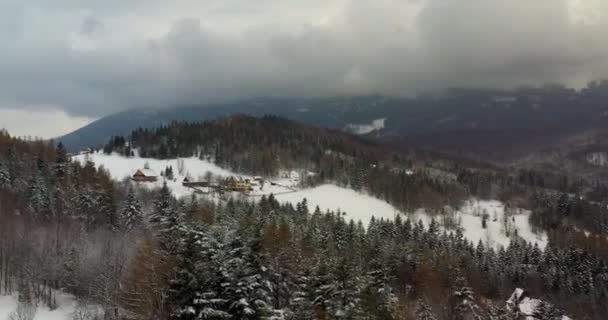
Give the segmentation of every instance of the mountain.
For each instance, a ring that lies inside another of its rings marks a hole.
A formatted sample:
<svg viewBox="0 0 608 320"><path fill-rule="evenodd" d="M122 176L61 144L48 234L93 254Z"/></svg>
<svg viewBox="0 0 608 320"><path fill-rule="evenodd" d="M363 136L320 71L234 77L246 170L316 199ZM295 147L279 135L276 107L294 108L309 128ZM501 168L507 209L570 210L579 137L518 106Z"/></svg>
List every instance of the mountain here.
<svg viewBox="0 0 608 320"><path fill-rule="evenodd" d="M152 128L168 124L173 121L186 121L195 122L214 119L223 116L236 113L247 114L257 116L268 115L275 115L313 125L331 128L344 128L351 124L366 124L369 119L375 120L381 117L387 104L392 104L386 98L374 96L364 97L344 98L346 97L305 99L301 98L281 99L254 99L243 101L195 106L185 106L172 108L149 110L134 109L111 115L97 120L86 126L59 138L69 150L74 151L79 150L85 147L98 146L107 141L108 137L115 135L126 135L136 128ZM382 108L375 109L370 107L382 104ZM396 102L393 107L397 107Z"/></svg>
<svg viewBox="0 0 608 320"><path fill-rule="evenodd" d="M170 108L151 111L131 110L103 118L59 139L72 151L91 146L100 146L110 135L126 135L136 127L151 128L168 124L173 121L189 121L194 122L214 119L224 115L240 113L256 116L270 114L312 125L338 129L367 136L372 139L401 148L416 148L484 162L548 169L556 163L566 163L569 172L585 176L599 176L608 179L607 153L608 119L608 81L593 83L579 91L562 87L528 88L508 91L471 89L452 89L437 94L406 98L375 96L317 98L266 98L219 104Z"/></svg>
<svg viewBox="0 0 608 320"><path fill-rule="evenodd" d="M46 141L27 142L0 133L0 239L9 245L0 252L9 263L0 264L1 299L0 316L23 319L62 317L64 311L80 318L178 319L199 317L248 318L349 319L434 319L446 314L459 319L557 319L565 313L576 319L604 319L608 307L603 303L608 287L607 251L608 217L605 204L589 201L587 195L571 191L578 181L563 180L558 174L487 165L479 166L434 155L421 160L402 150L338 130L316 127L273 116L230 115L209 122L176 122L153 129L138 128L130 133L130 144L121 136L108 137L104 150L70 157L62 146ZM126 178L142 168L162 173L155 182L132 181ZM505 307L505 300L516 287L530 291L517 294ZM217 191L195 190L190 181ZM597 193L605 198L606 185Z"/></svg>

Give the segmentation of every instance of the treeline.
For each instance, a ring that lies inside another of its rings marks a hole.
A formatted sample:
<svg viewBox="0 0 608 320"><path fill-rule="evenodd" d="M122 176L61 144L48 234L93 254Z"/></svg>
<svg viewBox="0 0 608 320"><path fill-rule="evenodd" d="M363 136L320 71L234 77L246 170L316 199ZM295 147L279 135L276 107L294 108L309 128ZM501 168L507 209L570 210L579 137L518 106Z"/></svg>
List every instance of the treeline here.
<svg viewBox="0 0 608 320"><path fill-rule="evenodd" d="M516 206L532 209L534 213L532 221L539 229L556 230L569 224L595 233L608 234L607 187L600 183L570 177L559 173L528 169L514 169L477 165L455 159L430 158L419 155L416 151L392 152L390 148L341 132L308 126L273 116L257 118L243 115L235 115L218 120L199 123L175 123L155 129L140 129L133 131L130 138L113 137L104 149L108 153L117 152L130 156L136 148L143 157L168 158L198 156L213 161L219 166L239 172L269 176L276 175L279 169L299 169L315 172L314 176L306 177L302 184L309 185L330 182L367 192L390 203L403 211L411 211L423 207L439 213L446 206L457 207L466 198L498 199ZM571 214L564 215L554 210L546 198L553 198L554 203L561 194L567 194L573 204Z"/></svg>
<svg viewBox="0 0 608 320"><path fill-rule="evenodd" d="M597 255L570 247L548 247L544 252L530 244L514 242L506 249L496 250L468 242L460 232L450 233L440 232L436 222L427 225L399 217L394 222L373 219L366 230L361 223L344 221L340 213L315 210L310 212L305 200L295 206L279 203L271 196L254 203L232 199L225 203L201 202L185 205L172 199L167 191L162 191L152 211L150 228L155 237L141 248L119 292L120 300L126 309L145 318L153 314L169 319L517 319L519 315L504 307L506 299L516 287L523 287L553 303L537 316L542 320L565 312L578 318L602 319L607 310L604 301L608 288L608 269L604 260ZM155 288L156 295L140 300L151 287Z"/></svg>
<svg viewBox="0 0 608 320"><path fill-rule="evenodd" d="M19 308L13 318L24 319L25 314L34 315L37 305L44 302L51 310L59 306L56 297L57 290L64 290L79 297L83 303L79 308L84 313L89 302L103 306L107 314L115 313L113 295L123 268L127 264L137 237L127 231L141 227L143 215L134 204L125 187L115 184L106 172L96 169L92 163L82 164L71 162L63 146L41 141L29 142L10 137L6 132L0 132L0 294L19 293Z"/></svg>
<svg viewBox="0 0 608 320"><path fill-rule="evenodd" d="M243 115L234 115L217 120L197 123L177 122L154 129L138 129L132 132L129 140L132 147L138 149L141 156L162 159L193 156L208 157L218 165L240 172L270 176L276 175L279 169L302 168L318 169L319 165L328 158L342 157L347 158L364 158L371 162L384 156L377 145L357 137L338 131L307 126L288 120L273 116L266 116L259 118ZM104 149L107 154L114 151L128 155L126 138L114 136ZM327 154L328 150L335 154Z"/></svg>
<svg viewBox="0 0 608 320"><path fill-rule="evenodd" d="M18 292L22 304L45 303L51 307L56 306L54 291L61 288L80 297L84 313L88 302L103 306L106 319L469 319L518 319L518 313L505 307L505 300L517 286L527 288L536 296L552 302L541 310L545 315L566 313L577 318L602 319L607 311L604 303L608 287L608 268L599 238L576 237L577 249L557 235L552 235L552 244L544 251L528 244L515 242L505 249L496 250L466 241L460 232L444 233L434 221L428 226L398 216L395 222L372 220L366 229L362 224L344 220L341 213L312 210L304 201L295 206L278 203L271 195L256 202L234 199L219 202L196 199L175 199L166 187L159 190L137 190L112 182L104 171L90 164L78 165L65 158L63 147L45 143L27 143L2 135L0 141L0 177L4 177L0 193L0 281L2 293ZM437 193L451 190L438 187L446 177L426 173L426 179L438 181ZM396 176L409 182L424 178L404 172Z"/></svg>

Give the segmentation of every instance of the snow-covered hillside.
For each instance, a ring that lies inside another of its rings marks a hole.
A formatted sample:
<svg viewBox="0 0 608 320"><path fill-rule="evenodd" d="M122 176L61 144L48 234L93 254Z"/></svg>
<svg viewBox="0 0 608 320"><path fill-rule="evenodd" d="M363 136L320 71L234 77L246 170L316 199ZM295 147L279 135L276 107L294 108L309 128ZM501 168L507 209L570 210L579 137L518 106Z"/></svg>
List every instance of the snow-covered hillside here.
<svg viewBox="0 0 608 320"><path fill-rule="evenodd" d="M460 210L449 212L447 216L437 215L433 217L423 209L419 209L415 213L407 215L414 221L422 220L427 226L433 218L445 229L453 231L460 227L465 238L476 243L480 240L496 248L509 245L511 239L520 238L532 243L536 243L543 250L547 243L547 235L543 232L534 233L529 222L530 211L517 208L505 208L504 204L495 200L483 200L469 199ZM359 192L329 184L277 196L278 201L296 203L306 198L311 211L317 206L323 211L330 210L343 212L345 220L363 221L364 227L368 225L371 217L393 220L397 214L404 214L387 202ZM487 214L486 227L482 225L483 214ZM444 226L455 224L450 229Z"/></svg>
<svg viewBox="0 0 608 320"><path fill-rule="evenodd" d="M222 177L237 176L245 178L251 178L251 177L226 170L208 161L202 160L196 157L183 158L162 160L149 158L131 157L126 157L116 154L108 155L101 152L86 154L75 156L72 160L79 161L82 165L91 160L98 168L101 167L109 171L112 178L119 181L133 176L136 171L147 167L159 176L158 181L154 182L147 182L139 185L152 188L161 187L165 181L176 197L190 196L193 190L183 186L182 183L185 177L196 180L204 180L205 175L209 173L216 177ZM290 177L273 180L274 184L266 183L261 190L256 187L250 195L279 194L287 192L292 192L293 187L297 184L297 179ZM171 180L160 177L161 172L170 166L173 170L174 176Z"/></svg>
<svg viewBox="0 0 608 320"><path fill-rule="evenodd" d="M358 134L366 134L376 130L382 129L386 126L385 125L386 118L382 118L374 120L370 123L368 124L348 124L345 129L347 131L351 133Z"/></svg>
<svg viewBox="0 0 608 320"><path fill-rule="evenodd" d="M351 189L344 188L331 184L327 184L316 187L302 190L297 192L279 195L275 197L280 201L294 203L300 202L306 197L310 211L313 211L317 205L323 213L328 210L333 211L340 211L344 213L344 219L349 220L362 221L365 227L367 226L372 216L378 219L382 218L392 220L400 212L387 202L381 200L365 194L357 192Z"/></svg>
<svg viewBox="0 0 608 320"><path fill-rule="evenodd" d="M543 249L548 241L545 232L534 233L529 222L530 211L516 208L507 208L499 201L490 201L471 199L459 210L449 210L446 216L436 215L434 219L448 230L456 231L456 227L460 227L465 237L474 242L482 241L496 247L509 245L511 239L520 238L533 243L537 243ZM255 196L274 194L279 201L295 204L306 198L311 212L317 205L324 212L328 210L343 212L345 220L361 221L367 227L372 216L392 220L398 214L404 214L386 202L366 194L331 184L327 184L307 189L298 189L298 179L292 177L270 179L261 190L257 187L250 194L252 200L259 199ZM195 157L167 160L133 157L129 158L114 154L93 153L74 157L80 162L93 161L97 167L104 166L115 180L121 180L132 175L147 164L150 169L158 173L169 166L173 167L175 179L165 181L176 197L190 196L193 190L182 186L182 179L187 176L195 178L202 177L209 171L216 176L246 176L219 167L209 162ZM415 221L421 220L426 224L430 223L432 216L421 209L408 215ZM140 184L149 187L161 187L165 179L161 177L157 182ZM485 229L481 223L485 214Z"/></svg>
<svg viewBox="0 0 608 320"><path fill-rule="evenodd" d="M532 243L537 243L542 250L547 244L547 234L543 231L539 231L535 232L529 222L531 211L518 208L506 208L502 202L495 200L485 200L469 199L459 210L455 211L449 212L444 216L438 215L434 217L437 223L444 225L450 225L454 223L460 227L465 238L476 243L480 240L496 248L503 246L508 246L511 240L520 238ZM433 217L423 210L418 210L413 215L413 219L417 220L419 219L428 224ZM483 225L484 215L486 215L485 222L485 229Z"/></svg>

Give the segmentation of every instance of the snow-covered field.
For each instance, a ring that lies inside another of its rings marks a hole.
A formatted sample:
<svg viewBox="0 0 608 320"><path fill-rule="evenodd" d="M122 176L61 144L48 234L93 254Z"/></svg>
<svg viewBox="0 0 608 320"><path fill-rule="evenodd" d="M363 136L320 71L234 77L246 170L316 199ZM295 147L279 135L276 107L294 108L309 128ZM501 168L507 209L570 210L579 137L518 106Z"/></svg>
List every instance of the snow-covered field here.
<svg viewBox="0 0 608 320"><path fill-rule="evenodd" d="M317 205L323 213L328 210L335 211L339 210L345 214L344 217L347 220L363 221L364 226L367 226L372 216L378 219L382 218L392 220L400 212L388 203L374 197L349 189L330 184L327 184L316 187L302 190L293 193L278 195L275 197L280 201L285 202L289 202L294 204L300 202L306 197L309 209L312 212Z"/></svg>
<svg viewBox="0 0 608 320"><path fill-rule="evenodd" d="M382 129L386 126L385 125L386 118L382 118L374 120L370 123L368 124L348 124L345 129L347 131L356 134L366 134L376 130Z"/></svg>
<svg viewBox="0 0 608 320"><path fill-rule="evenodd" d="M544 232L534 233L529 222L530 211L514 208L509 209L505 216L505 206L499 201L470 199L463 207L449 214L448 219L438 214L434 219L442 226L449 220L460 227L465 237L475 243L480 240L495 247L507 246L513 238L519 237L529 242L536 243L542 248L546 247L547 237ZM273 180L274 186L267 181L261 191L258 186L249 194L256 196L274 194L279 201L295 204L306 198L311 212L318 206L324 212L328 210L343 212L345 220L361 221L367 227L372 216L392 220L398 214L403 214L387 202L360 192L330 184L299 190L297 179L287 177ZM247 176L229 171L196 157L164 160L134 157L123 157L119 155L106 155L102 153L75 156L75 160L84 163L88 160L93 161L97 167L104 166L115 180L121 180L132 175L146 164L157 173L172 165L175 178L166 182L176 197L182 197L192 195L192 189L182 186L182 181L187 175L194 178L203 177L208 171L217 176L241 176L246 179ZM427 225L431 220L431 215L422 209L408 215L415 221L421 220ZM144 187L161 187L164 180L161 176L158 182L150 183L141 183ZM482 228L482 217L486 213L486 228ZM447 230L454 230L453 226Z"/></svg>
<svg viewBox="0 0 608 320"><path fill-rule="evenodd" d="M140 183L140 185L151 188L161 187L165 181L176 197L190 196L193 190L182 185L185 176L198 181L204 180L204 176L209 172L218 177L228 177L233 176L247 178L251 177L226 170L208 161L202 160L197 157L183 158L162 160L149 158L131 157L124 157L117 154L107 155L102 152L74 156L73 160L78 161L83 165L88 161L92 161L98 168L102 167L109 171L112 178L119 181L131 177L139 169L143 169L146 165L159 176L158 181L152 182ZM291 192L297 183L296 179L286 178L271 180L275 184L266 183L260 191L260 187L255 187L251 195L276 194ZM163 171L170 166L173 168L174 178L170 180L160 176L161 171Z"/></svg>
<svg viewBox="0 0 608 320"><path fill-rule="evenodd" d="M450 219L458 225L459 225L465 238L476 243L480 240L485 243L497 248L501 246L508 246L511 239L520 238L532 243L537 243L542 250L546 247L548 239L545 231L534 232L532 227L529 222L531 211L518 208L512 208L505 210L505 206L502 202L495 200L485 200L469 199L460 209L447 215L448 219L444 216L438 215L434 216L437 223L444 224ZM421 209L411 215L412 219L416 220L421 220L427 225L433 217ZM487 213L486 228L482 227L482 216Z"/></svg>
<svg viewBox="0 0 608 320"><path fill-rule="evenodd" d="M50 310L48 307L41 305L36 308L34 320L68 320L73 319L73 315L76 309L77 303L72 295L58 293L56 297L57 298L58 308L54 310ZM0 295L0 320L8 320L12 313L17 309L18 305L17 294L11 295Z"/></svg>
<svg viewBox="0 0 608 320"><path fill-rule="evenodd" d="M505 204L495 200L482 200L470 199L458 210L451 213L450 217L461 229L465 238L476 243L480 240L496 248L503 246L508 246L512 238L520 237L529 242L538 244L542 250L547 244L547 237L544 232L534 233L529 222L530 211L517 208L510 209L505 217ZM317 205L323 211L330 210L343 212L346 220L362 221L367 228L371 217L393 220L396 215L402 213L387 202L365 194L330 184L320 186L300 191L276 196L279 201L295 203L299 202L306 198L311 212ZM415 213L407 215L414 221L422 220L424 224L428 225L433 217L423 209L419 209ZM443 226L446 221L443 216L438 215L434 217L437 223ZM482 214L487 214L486 228L482 227Z"/></svg>

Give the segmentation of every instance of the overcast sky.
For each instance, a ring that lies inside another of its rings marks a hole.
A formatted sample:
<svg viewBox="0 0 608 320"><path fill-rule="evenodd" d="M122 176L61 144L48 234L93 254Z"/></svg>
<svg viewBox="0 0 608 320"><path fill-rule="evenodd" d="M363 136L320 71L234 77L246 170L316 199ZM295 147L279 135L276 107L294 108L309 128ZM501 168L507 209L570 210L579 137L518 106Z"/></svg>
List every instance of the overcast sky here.
<svg viewBox="0 0 608 320"><path fill-rule="evenodd" d="M66 132L98 117L130 108L159 107L256 96L311 96L377 93L391 95L403 95L455 86L509 87L559 82L578 87L593 79L608 77L608 0L223 0L0 0L0 124L16 134L51 136Z"/></svg>

